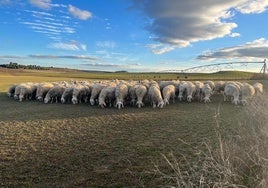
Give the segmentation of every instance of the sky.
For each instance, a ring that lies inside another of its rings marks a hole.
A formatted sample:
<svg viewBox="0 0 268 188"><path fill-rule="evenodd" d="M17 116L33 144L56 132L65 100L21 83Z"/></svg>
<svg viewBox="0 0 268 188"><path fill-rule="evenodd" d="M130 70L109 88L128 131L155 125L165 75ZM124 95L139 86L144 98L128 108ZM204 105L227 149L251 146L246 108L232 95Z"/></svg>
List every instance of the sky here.
<svg viewBox="0 0 268 188"><path fill-rule="evenodd" d="M234 69L256 71L261 69L262 64L246 64L242 62L263 62L268 56L268 0L129 0L67 0L63 1L55 0L0 0L0 22L1 26L0 33L0 64L5 64L11 62L27 65L32 64L43 66L63 67L87 70L110 71L147 72L173 70L182 70L190 67L229 62L241 62L241 64L219 66L200 71L217 71L227 69Z"/></svg>

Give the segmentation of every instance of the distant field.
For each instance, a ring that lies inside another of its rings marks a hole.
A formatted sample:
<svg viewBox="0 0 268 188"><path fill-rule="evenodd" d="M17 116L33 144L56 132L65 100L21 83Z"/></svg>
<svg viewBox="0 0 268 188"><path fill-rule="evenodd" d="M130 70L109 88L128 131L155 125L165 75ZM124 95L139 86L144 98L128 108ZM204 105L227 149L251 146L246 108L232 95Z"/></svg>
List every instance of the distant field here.
<svg viewBox="0 0 268 188"><path fill-rule="evenodd" d="M112 108L101 109L96 106L90 106L86 104L77 105L65 104L45 104L34 101L18 102L5 96L5 92L10 84L30 81L34 82L76 79L96 79L105 78L114 79L116 75L94 76L88 73L36 72L28 72L0 73L0 167L1 171L0 178L0 187L164 187L166 183L161 175L155 173L156 166L161 169L169 169L167 165L160 154L168 155L171 151L180 161L181 153L190 161L196 158L198 154L193 152L192 147L203 147L204 141L213 143L217 140L215 131L218 130L224 139L233 134L238 128L243 116L245 107L232 105L222 101L222 96L213 96L211 104L177 102L161 109L154 109L148 105L141 109L130 107L120 110ZM220 108L219 125L217 126L215 116ZM119 79L123 78L128 79L127 75L117 75ZM268 81L264 79L263 83L267 91ZM167 79L174 79L175 75L167 75ZM148 79L158 75L149 75ZM201 77L206 79L211 77Z"/></svg>

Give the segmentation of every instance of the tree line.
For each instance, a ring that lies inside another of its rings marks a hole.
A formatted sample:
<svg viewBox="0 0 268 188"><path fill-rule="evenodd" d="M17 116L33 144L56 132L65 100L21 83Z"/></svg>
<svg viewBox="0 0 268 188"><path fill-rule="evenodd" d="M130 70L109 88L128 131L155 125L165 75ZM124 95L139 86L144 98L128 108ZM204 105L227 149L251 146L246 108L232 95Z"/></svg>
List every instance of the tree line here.
<svg viewBox="0 0 268 188"><path fill-rule="evenodd" d="M49 70L50 68L50 67L44 67L37 65L22 65L17 63L11 62L8 64L0 64L0 67L12 69L27 69L42 70ZM51 69L52 68L54 67L51 67Z"/></svg>

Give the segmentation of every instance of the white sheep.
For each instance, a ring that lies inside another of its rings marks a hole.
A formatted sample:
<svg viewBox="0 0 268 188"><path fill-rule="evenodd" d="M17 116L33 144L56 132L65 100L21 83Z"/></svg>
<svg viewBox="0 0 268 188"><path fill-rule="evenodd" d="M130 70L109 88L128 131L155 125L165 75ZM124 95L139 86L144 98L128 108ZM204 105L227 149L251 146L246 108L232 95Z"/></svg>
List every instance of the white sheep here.
<svg viewBox="0 0 268 188"><path fill-rule="evenodd" d="M255 89L255 93L256 95L263 94L263 84L262 84L258 82L256 82L253 86Z"/></svg>
<svg viewBox="0 0 268 188"><path fill-rule="evenodd" d="M50 102L53 103L55 101L57 104L61 98L62 95L66 88L65 83L64 85L58 84L60 85L57 85L51 88L47 93L44 99L44 103L48 104L46 103Z"/></svg>
<svg viewBox="0 0 268 188"><path fill-rule="evenodd" d="M116 106L119 109L124 108L124 104L127 96L128 96L128 89L129 91L128 85L122 82L123 83L118 84L115 89Z"/></svg>
<svg viewBox="0 0 268 188"><path fill-rule="evenodd" d="M19 100L20 102L24 100L25 99L33 99L36 94L37 84L32 83L28 83L24 85L21 88L20 94L19 96Z"/></svg>
<svg viewBox="0 0 268 188"><path fill-rule="evenodd" d="M13 96L15 100L19 100L19 96L21 91L22 90L20 89L24 87L28 84L30 83L20 83L22 84L18 84L15 88L14 96Z"/></svg>
<svg viewBox="0 0 268 188"><path fill-rule="evenodd" d="M90 104L93 105L94 105L98 98L101 91L106 85L105 83L95 83L92 87L92 89L90 99Z"/></svg>
<svg viewBox="0 0 268 188"><path fill-rule="evenodd" d="M7 93L8 98L9 97L13 97L15 93L15 89L18 84L13 84L15 85L11 85L8 90Z"/></svg>
<svg viewBox="0 0 268 188"><path fill-rule="evenodd" d="M77 104L82 102L82 99L86 104L88 100L89 95L90 96L92 88L90 85L86 85L78 84L75 86L74 87L72 95L72 102L73 104Z"/></svg>
<svg viewBox="0 0 268 188"><path fill-rule="evenodd" d="M185 98L187 97L186 94L186 92L187 82L183 81L182 80L179 86L179 93L178 97L179 101L181 101Z"/></svg>
<svg viewBox="0 0 268 188"><path fill-rule="evenodd" d="M66 103L70 103L72 98L74 87L75 86L70 86L66 88L65 87L64 91L61 96L61 102L62 104Z"/></svg>
<svg viewBox="0 0 268 188"><path fill-rule="evenodd" d="M210 102L211 102L210 98L212 94L213 91L212 90L209 84L204 84L204 86L202 88L202 96L204 97L202 97L205 103Z"/></svg>
<svg viewBox="0 0 268 188"><path fill-rule="evenodd" d="M42 82L44 83L40 83L37 87L36 94L36 99L40 101L44 101L43 100L49 90L50 89L55 85L52 83L46 82Z"/></svg>
<svg viewBox="0 0 268 188"><path fill-rule="evenodd" d="M191 82L189 80L186 85L186 90L187 100L188 102L192 102L192 99L195 93L196 89L195 85Z"/></svg>
<svg viewBox="0 0 268 188"><path fill-rule="evenodd" d="M147 94L148 89L147 89L146 85L142 84L137 84L135 88L135 94L137 98L137 100L136 104L138 107L139 108L143 107L144 105L144 99Z"/></svg>
<svg viewBox="0 0 268 188"><path fill-rule="evenodd" d="M99 102L99 106L102 108L106 107L107 105L106 103L108 102L110 105L111 108L113 102L115 99L115 93L116 83L112 83L102 89L99 95L98 102Z"/></svg>
<svg viewBox="0 0 268 188"><path fill-rule="evenodd" d="M159 85L157 83L153 83L149 88L148 94L152 105L153 105L153 109L154 108L156 107L157 104L157 107L161 108L163 108L164 104L164 103L161 93Z"/></svg>
<svg viewBox="0 0 268 188"><path fill-rule="evenodd" d="M255 93L255 88L251 85L247 83L244 83L242 87L241 88L241 102L243 105L247 104L248 100L251 100Z"/></svg>
<svg viewBox="0 0 268 188"><path fill-rule="evenodd" d="M168 85L164 87L162 91L163 101L164 99L164 105L170 104L169 103L169 101L171 97L174 104L175 102L175 96L176 98L175 92L176 90L174 85Z"/></svg>
<svg viewBox="0 0 268 188"><path fill-rule="evenodd" d="M209 85L211 88L213 92L215 88L215 83L213 81L209 80L207 81L205 81L204 84L209 84Z"/></svg>
<svg viewBox="0 0 268 188"><path fill-rule="evenodd" d="M136 93L135 91L138 86L137 84L133 84L135 85L131 85L129 88L129 91L128 91L130 99L130 104L134 106L136 102L137 98Z"/></svg>
<svg viewBox="0 0 268 188"><path fill-rule="evenodd" d="M195 81L194 84L196 88L195 94L195 98L199 101L201 100L202 90L202 89L204 85L203 83L199 81Z"/></svg>
<svg viewBox="0 0 268 188"><path fill-rule="evenodd" d="M239 100L240 91L238 90L240 90L237 85L230 83L229 83L225 85L223 96L224 96L224 101L227 101L227 97L230 96L233 98L232 101L232 103L236 105L239 104L240 101Z"/></svg>
<svg viewBox="0 0 268 188"><path fill-rule="evenodd" d="M216 83L215 81L215 86L214 93L216 94L220 94L224 92L224 88L226 83L225 81L217 81Z"/></svg>

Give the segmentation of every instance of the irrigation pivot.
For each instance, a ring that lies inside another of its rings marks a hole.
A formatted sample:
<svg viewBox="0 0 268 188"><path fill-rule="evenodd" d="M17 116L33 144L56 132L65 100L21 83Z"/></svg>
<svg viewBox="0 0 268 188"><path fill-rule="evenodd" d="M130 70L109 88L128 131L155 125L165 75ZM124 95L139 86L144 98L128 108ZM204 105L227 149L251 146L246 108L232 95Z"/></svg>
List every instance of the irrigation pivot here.
<svg viewBox="0 0 268 188"><path fill-rule="evenodd" d="M265 61L255 62L232 62L220 63L204 65L192 67L184 69L178 70L165 70L160 72L165 72L182 73L187 73L191 72L195 70L209 69L211 71L215 70L220 68L220 66L227 66L232 67L234 65L241 64L239 65L256 64L263 64L262 69L261 67L260 73L264 73L262 74L268 73L268 71L266 63L266 59L263 60Z"/></svg>

